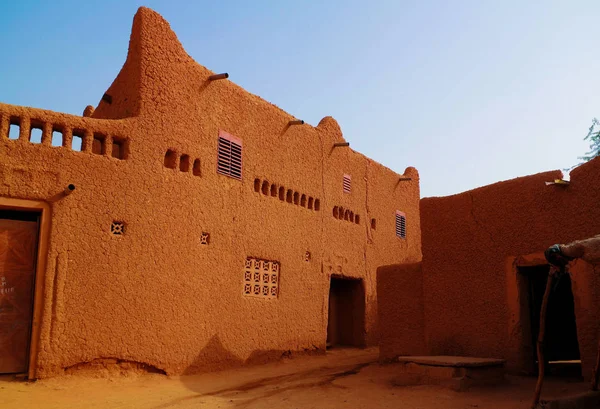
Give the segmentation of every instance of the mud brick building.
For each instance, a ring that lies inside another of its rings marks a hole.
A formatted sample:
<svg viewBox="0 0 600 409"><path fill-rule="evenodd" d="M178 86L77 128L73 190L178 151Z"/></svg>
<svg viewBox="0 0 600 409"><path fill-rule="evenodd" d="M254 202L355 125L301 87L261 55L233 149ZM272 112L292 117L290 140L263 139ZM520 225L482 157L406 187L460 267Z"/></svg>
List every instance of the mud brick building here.
<svg viewBox="0 0 600 409"><path fill-rule="evenodd" d="M549 270L543 251L551 245L589 238L600 234L600 157L572 170L569 184L547 184L563 177L560 171L547 172L497 183L455 195L422 199L420 207L423 262L381 267L377 277L380 319L382 331L381 356L386 359L401 355L455 355L505 359L509 370L516 373L536 373L536 346L541 302ZM582 377L590 379L596 359L600 329L600 266L578 259L570 267L570 276L561 277L549 300L545 340L547 360L553 365L579 365Z"/></svg>
<svg viewBox="0 0 600 409"><path fill-rule="evenodd" d="M127 363L170 374L182 374L274 358L290 351L324 350L327 345L375 346L379 340L376 274L378 266L420 262L419 176L411 166L401 176L349 148L335 119L325 116L315 128L274 106L196 63L185 51L165 20L149 9L141 8L134 18L128 56L118 76L95 107L86 107L83 117L0 103L0 373L27 373L30 378L48 377L97 362Z"/></svg>

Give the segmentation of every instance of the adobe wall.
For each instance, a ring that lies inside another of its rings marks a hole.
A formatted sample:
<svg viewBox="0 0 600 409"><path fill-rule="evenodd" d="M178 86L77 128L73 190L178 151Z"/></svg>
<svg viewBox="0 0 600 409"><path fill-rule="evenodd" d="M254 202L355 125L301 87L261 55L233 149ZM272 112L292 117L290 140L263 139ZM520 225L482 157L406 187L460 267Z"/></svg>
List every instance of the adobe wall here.
<svg viewBox="0 0 600 409"><path fill-rule="evenodd" d="M189 58L163 18L143 7L135 16L127 62L107 92L112 101L101 100L89 118L0 104L0 197L49 201L52 215L37 377L48 377L93 360L112 358L150 365L169 374L191 373L277 357L288 351L325 350L330 275L363 278L366 292L366 338L369 346L378 343L376 268L382 265L420 261L419 178L416 169L408 167L404 175L412 180L399 182L401 176L347 147L332 148L335 142L345 142L336 120L326 117L317 126L286 124L294 117L227 80L206 81L211 72ZM244 268L247 257L280 262L279 295L274 301L244 296ZM241 181L217 174L217 138L221 129L243 140L243 169ZM312 198L313 208L271 196L271 186ZM395 236L395 210L407 213L407 240ZM199 175L178 170L183 155L200 160ZM360 217L358 223L333 218L334 206L347 208ZM43 129L44 135L41 145L29 142L30 123ZM52 130L63 131L65 147L50 147ZM21 123L21 138L7 140L9 122ZM75 152L70 148L72 134L83 136L83 152ZM165 166L164 157L168 149L176 152L175 170ZM125 233L117 237L110 232L112 221L124 222ZM343 174L352 175L351 194L342 192ZM77 185L74 193L64 198L58 194L70 183ZM104 138L101 152L95 148L93 137ZM207 244L200 244L203 233L211 235ZM270 187L266 195L261 192L264 181ZM122 149L113 157L113 142Z"/></svg>
<svg viewBox="0 0 600 409"><path fill-rule="evenodd" d="M494 184L453 196L421 199L425 336L429 353L435 355L459 355L507 358L510 366L517 367L523 365L520 347L518 286L514 265L520 257L538 253L543 264L543 249L555 243L563 243L596 235L600 230L600 183L600 160L596 159L572 171L570 186L546 186L544 182L562 177L559 171L543 173ZM574 277L574 290L580 347L583 351L596 350L597 340L582 323L598 318L598 304L588 303L586 308L576 307L592 297L590 292L597 290L577 284L583 277ZM589 359L584 364L584 372L589 364Z"/></svg>
<svg viewBox="0 0 600 409"><path fill-rule="evenodd" d="M377 283L378 303L380 322L384 323L380 329L380 359L385 360L392 359L398 356L418 356L427 354L427 349L425 345L424 332L423 276L421 262L408 264L383 266L377 270Z"/></svg>

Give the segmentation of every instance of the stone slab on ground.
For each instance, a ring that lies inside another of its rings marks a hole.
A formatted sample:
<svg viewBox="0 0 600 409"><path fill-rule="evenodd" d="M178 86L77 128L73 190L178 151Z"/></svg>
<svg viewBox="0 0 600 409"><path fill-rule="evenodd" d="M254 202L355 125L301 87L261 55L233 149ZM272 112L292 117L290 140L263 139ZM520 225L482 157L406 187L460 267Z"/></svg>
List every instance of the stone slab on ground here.
<svg viewBox="0 0 600 409"><path fill-rule="evenodd" d="M502 359L490 358L462 357L464 356L398 356L398 362L419 364L424 365L450 367L466 367L464 368L480 367L503 366L506 361Z"/></svg>
<svg viewBox="0 0 600 409"><path fill-rule="evenodd" d="M404 356L398 358L398 375L394 382L398 385L428 385L432 384L444 386L456 391L464 391L474 386L485 386L502 384L505 380L505 361L501 359L478 358L453 356L422 356L412 357Z"/></svg>

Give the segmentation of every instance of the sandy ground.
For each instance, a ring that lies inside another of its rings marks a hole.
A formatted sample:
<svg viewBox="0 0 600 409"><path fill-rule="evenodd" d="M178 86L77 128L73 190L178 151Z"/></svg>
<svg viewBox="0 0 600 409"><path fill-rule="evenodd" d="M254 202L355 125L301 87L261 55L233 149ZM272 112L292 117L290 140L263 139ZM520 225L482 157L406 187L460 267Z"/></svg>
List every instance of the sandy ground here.
<svg viewBox="0 0 600 409"><path fill-rule="evenodd" d="M323 356L297 357L270 364L191 376L171 377L155 374L132 374L128 375L100 374L93 376L80 374L28 383L8 377L0 378L0 409L23 408L137 408L160 409L183 408L279 408L284 409L327 408L446 408L528 408L535 382L534 378L510 377L504 386L474 388L466 392L457 392L437 386L394 386L395 365L381 365L377 363L377 349L362 350L334 350ZM545 399L573 395L587 390L587 383L558 381L550 378L545 384L543 395Z"/></svg>

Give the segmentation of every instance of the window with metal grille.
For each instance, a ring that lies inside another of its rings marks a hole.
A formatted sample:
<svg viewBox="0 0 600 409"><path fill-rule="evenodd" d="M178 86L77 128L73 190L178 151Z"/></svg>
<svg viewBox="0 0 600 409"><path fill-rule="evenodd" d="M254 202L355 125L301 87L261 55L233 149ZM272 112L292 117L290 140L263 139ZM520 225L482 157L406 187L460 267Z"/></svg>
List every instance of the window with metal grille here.
<svg viewBox="0 0 600 409"><path fill-rule="evenodd" d="M239 139L223 131L219 131L218 146L217 173L225 175L241 181L242 175L242 141Z"/></svg>
<svg viewBox="0 0 600 409"><path fill-rule="evenodd" d="M400 238L405 239L406 237L406 214L402 212L398 211L396 211L395 222L395 226L396 236Z"/></svg>
<svg viewBox="0 0 600 409"><path fill-rule="evenodd" d="M350 175L344 174L343 177L343 192L346 193L350 193L351 191L351 177Z"/></svg>

